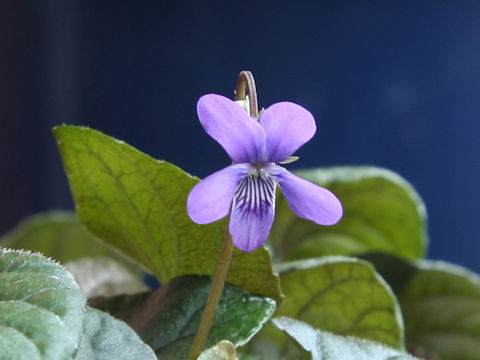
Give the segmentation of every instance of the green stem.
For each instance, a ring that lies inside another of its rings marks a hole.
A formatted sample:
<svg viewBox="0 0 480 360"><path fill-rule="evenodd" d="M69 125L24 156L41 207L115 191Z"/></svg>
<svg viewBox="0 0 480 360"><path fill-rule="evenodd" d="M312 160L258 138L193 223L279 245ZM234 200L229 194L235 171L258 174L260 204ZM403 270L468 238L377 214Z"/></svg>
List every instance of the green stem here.
<svg viewBox="0 0 480 360"><path fill-rule="evenodd" d="M217 306L221 296L231 260L233 249L233 243L228 228L227 229L224 238L220 257L212 282L210 293L205 306L201 321L194 340L189 356L189 360L196 360L201 353L205 346L206 341L212 325ZM250 103L249 115L258 119L258 104L255 83L252 73L249 71L242 71L239 75L237 79L235 100L244 100L248 94Z"/></svg>
<svg viewBox="0 0 480 360"><path fill-rule="evenodd" d="M232 255L233 245L230 235L227 228L227 231L224 238L223 245L219 261L214 275L210 292L197 333L192 346L189 357L189 360L196 360L204 348L214 317L217 306L223 290L224 285L227 275Z"/></svg>

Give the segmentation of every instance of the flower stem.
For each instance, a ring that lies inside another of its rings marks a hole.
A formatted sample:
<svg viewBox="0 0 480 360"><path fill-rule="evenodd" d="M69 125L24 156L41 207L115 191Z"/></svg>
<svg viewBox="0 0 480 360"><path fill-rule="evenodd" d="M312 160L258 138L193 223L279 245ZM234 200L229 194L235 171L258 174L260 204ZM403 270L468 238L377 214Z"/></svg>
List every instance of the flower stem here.
<svg viewBox="0 0 480 360"><path fill-rule="evenodd" d="M221 296L231 260L233 249L233 243L228 228L227 228L224 238L219 261L213 278L209 296L206 303L200 324L195 337L189 356L189 360L196 360L205 346L206 341L212 325L217 306ZM237 80L236 87L235 100L244 100L248 94L250 104L249 115L258 119L258 105L256 89L253 74L249 71L241 71Z"/></svg>
<svg viewBox="0 0 480 360"><path fill-rule="evenodd" d="M259 114L258 109L258 103L255 83L253 75L250 71L243 71L239 74L236 85L236 89L235 100L244 100L247 94L249 96L250 106L250 116L257 118Z"/></svg>
<svg viewBox="0 0 480 360"><path fill-rule="evenodd" d="M214 275L210 292L202 317L200 324L189 355L189 360L194 360L198 358L204 347L212 324L217 306L223 290L224 285L227 275L232 255L233 245L228 229L227 230L223 242L220 258Z"/></svg>

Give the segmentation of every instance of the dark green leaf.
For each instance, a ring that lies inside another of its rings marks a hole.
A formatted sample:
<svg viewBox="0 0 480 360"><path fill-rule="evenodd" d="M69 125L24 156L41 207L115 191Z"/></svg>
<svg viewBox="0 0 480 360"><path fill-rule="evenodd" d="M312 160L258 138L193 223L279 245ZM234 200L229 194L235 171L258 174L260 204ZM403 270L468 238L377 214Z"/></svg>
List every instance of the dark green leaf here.
<svg viewBox="0 0 480 360"><path fill-rule="evenodd" d="M348 337L336 335L335 334L313 328L306 323L287 317L281 317L272 320L272 322L277 328L286 332L292 337L306 350L311 353L311 360L410 360L416 359L409 355L381 344L366 340L348 336Z"/></svg>
<svg viewBox="0 0 480 360"><path fill-rule="evenodd" d="M121 321L115 319L108 314L88 307L85 318L85 333L81 340L80 345L75 360L133 360L156 360L157 358L151 348L146 345L130 327Z"/></svg>
<svg viewBox="0 0 480 360"><path fill-rule="evenodd" d="M297 259L328 255L345 255L379 251L410 259L420 258L424 255L427 243L425 206L419 196L407 182L396 174L387 170L373 167L344 167L298 171L298 175L329 189L341 200L344 210L344 216L338 224L330 227L317 225L297 217L292 213L283 197L280 197L277 203L277 216L270 236L276 260Z"/></svg>
<svg viewBox="0 0 480 360"><path fill-rule="evenodd" d="M306 322L316 328L342 335L349 335L382 343L397 348L403 349L403 323L399 307L395 297L389 287L369 263L352 258L331 256L319 259L304 260L284 265L279 269L281 273L280 277L285 299L281 306L277 311L275 315L292 317ZM261 334L282 349L287 339L277 332L267 329Z"/></svg>
<svg viewBox="0 0 480 360"><path fill-rule="evenodd" d="M186 199L190 190L199 180L187 174L177 167L165 161L158 161L124 143L91 129L71 126L62 126L54 129L76 204L79 218L90 231L138 262L155 274L161 282L165 283L177 276L187 274L213 274L219 257L223 235L226 229L226 221L200 226L191 221L186 212ZM272 272L269 255L264 247L254 252L246 253L235 249L232 260L228 281L251 292L269 296L278 300L281 298L277 278Z"/></svg>
<svg viewBox="0 0 480 360"><path fill-rule="evenodd" d="M141 337L148 344L152 347L160 359L182 359L187 357L197 329L210 288L210 278L205 276L195 276L191 275L173 279L168 285L154 292L127 296L120 296L107 299L100 298L91 302L92 306L98 307L127 322ZM208 339L207 346L212 346L223 339L227 339L239 346L243 345L257 332L270 317L275 309L275 302L271 299L251 295L236 287L226 284L224 291L217 310L211 332Z"/></svg>
<svg viewBox="0 0 480 360"><path fill-rule="evenodd" d="M0 357L4 359L53 360L58 359L62 360L68 359L75 354L82 333L85 304L85 300L73 278L63 267L40 255L26 252L4 249L0 249Z"/></svg>

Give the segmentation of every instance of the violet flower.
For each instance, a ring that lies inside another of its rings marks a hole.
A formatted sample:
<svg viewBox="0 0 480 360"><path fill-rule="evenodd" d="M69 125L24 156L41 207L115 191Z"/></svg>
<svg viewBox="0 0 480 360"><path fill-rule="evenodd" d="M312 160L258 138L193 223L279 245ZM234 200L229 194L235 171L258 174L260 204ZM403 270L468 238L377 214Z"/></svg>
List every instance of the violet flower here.
<svg viewBox="0 0 480 360"><path fill-rule="evenodd" d="M316 129L315 121L311 113L299 105L288 102L276 103L264 110L258 121L248 115L242 107L233 101L221 95L209 94L201 97L196 105L199 119L206 132L224 148L232 160L233 164L205 178L192 189L187 199L187 212L191 219L198 224L207 224L218 220L230 214L229 230L233 242L239 249L249 252L256 250L267 240L274 218L276 185L279 186L291 209L296 215L322 225L332 225L338 222L342 215L342 206L338 199L329 191L294 175L276 163L285 161L300 147L314 136Z"/></svg>

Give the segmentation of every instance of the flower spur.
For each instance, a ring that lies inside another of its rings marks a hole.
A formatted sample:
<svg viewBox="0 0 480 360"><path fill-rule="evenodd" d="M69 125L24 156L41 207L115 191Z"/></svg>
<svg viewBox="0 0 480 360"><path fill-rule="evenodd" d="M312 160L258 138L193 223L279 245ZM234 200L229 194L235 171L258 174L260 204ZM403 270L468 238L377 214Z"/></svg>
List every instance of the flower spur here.
<svg viewBox="0 0 480 360"><path fill-rule="evenodd" d="M221 95L209 94L201 97L197 105L198 117L205 131L223 147L232 160L233 164L205 178L192 189L187 200L187 212L191 219L198 224L207 224L218 220L230 214L229 229L233 242L238 249L249 252L256 250L267 240L273 221L275 212L275 192L278 185L292 210L296 215L322 225L334 225L342 216L342 207L340 202L330 191L294 175L278 164L286 161L295 151L312 138L316 130L315 121L311 113L299 105L289 102L275 103L263 111L258 121L250 116L239 104Z"/></svg>

